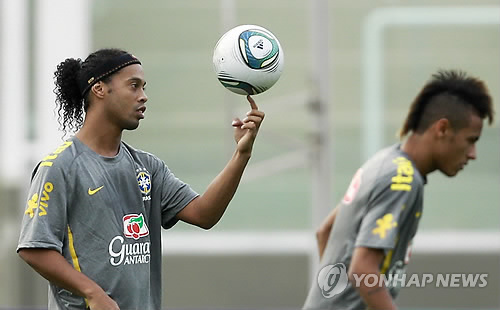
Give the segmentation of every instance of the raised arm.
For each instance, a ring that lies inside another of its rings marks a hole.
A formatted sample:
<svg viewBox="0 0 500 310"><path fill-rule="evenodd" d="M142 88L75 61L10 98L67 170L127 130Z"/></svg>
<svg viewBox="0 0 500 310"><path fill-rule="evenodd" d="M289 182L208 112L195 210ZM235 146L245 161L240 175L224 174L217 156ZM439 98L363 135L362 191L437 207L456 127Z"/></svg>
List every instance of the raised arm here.
<svg viewBox="0 0 500 310"><path fill-rule="evenodd" d="M183 221L187 222L205 229L210 229L220 220L237 189L245 168L251 156L253 145L262 121L264 118L264 113L259 110L254 100L249 96L247 96L251 109L243 120L237 119L233 120L232 126L236 128L234 135L237 146L235 152L230 160L225 167L215 178L209 185L204 193L192 201L181 211L177 214L177 218Z"/></svg>
<svg viewBox="0 0 500 310"><path fill-rule="evenodd" d="M20 249L18 255L36 271L50 282L60 287L68 290L76 294L85 298L88 306L92 310L118 310L119 308L115 301L110 298L99 285L82 273L74 269L65 259L60 253L54 250L46 249Z"/></svg>

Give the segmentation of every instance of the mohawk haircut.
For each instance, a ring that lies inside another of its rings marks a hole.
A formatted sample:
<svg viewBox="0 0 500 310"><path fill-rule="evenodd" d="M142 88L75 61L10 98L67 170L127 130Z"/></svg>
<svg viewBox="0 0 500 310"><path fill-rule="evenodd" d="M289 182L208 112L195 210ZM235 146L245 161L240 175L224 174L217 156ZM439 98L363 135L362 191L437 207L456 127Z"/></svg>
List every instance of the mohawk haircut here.
<svg viewBox="0 0 500 310"><path fill-rule="evenodd" d="M491 96L484 82L477 78L468 76L465 72L453 70L441 70L432 75L431 80L424 86L411 105L407 116L400 133L400 137L402 138L411 132L418 133L422 133L434 123L440 119L445 118L449 120L451 125L454 129L460 129L467 126L469 121L471 112L475 113L482 119L487 118L490 125L492 124L494 117L494 113Z"/></svg>

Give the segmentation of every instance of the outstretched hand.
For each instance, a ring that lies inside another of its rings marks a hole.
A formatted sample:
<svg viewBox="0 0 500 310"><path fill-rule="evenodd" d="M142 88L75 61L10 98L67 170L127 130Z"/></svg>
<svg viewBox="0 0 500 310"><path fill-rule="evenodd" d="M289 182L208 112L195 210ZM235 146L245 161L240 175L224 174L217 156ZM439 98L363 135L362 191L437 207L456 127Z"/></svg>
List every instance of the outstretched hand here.
<svg viewBox="0 0 500 310"><path fill-rule="evenodd" d="M246 115L248 116L242 120L238 118L233 120L232 125L235 129L234 137L237 144L237 150L242 154L246 154L251 155L252 150L255 139L262 121L263 121L265 115L264 112L258 110L258 107L253 99L250 95L247 95L247 100L249 101L251 109Z"/></svg>

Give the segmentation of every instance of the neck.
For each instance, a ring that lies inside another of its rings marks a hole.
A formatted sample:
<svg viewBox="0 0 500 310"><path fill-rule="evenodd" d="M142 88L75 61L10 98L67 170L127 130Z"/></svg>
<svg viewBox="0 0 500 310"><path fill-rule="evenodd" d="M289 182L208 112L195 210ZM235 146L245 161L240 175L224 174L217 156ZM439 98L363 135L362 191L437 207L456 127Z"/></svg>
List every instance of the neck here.
<svg viewBox="0 0 500 310"><path fill-rule="evenodd" d="M434 166L432 159L432 155L430 152L431 148L429 143L428 138L425 134L420 134L412 133L407 139L401 148L405 152L406 152L414 163L416 167L420 173L424 177L436 169Z"/></svg>
<svg viewBox="0 0 500 310"><path fill-rule="evenodd" d="M106 123L102 123L98 125L93 123L89 120L85 119L83 127L79 130L76 136L81 142L85 144L91 149L98 154L103 156L112 157L118 154L120 146L122 131L115 128L107 128Z"/></svg>

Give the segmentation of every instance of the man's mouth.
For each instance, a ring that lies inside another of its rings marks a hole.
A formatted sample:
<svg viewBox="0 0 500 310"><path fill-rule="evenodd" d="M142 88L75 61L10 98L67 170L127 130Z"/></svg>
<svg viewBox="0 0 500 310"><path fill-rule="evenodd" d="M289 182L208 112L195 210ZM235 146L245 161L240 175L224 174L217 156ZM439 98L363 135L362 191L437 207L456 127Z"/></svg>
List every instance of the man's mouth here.
<svg viewBox="0 0 500 310"><path fill-rule="evenodd" d="M140 115L142 119L143 117L144 119L144 114L146 110L146 106L142 106L140 107L136 110Z"/></svg>

